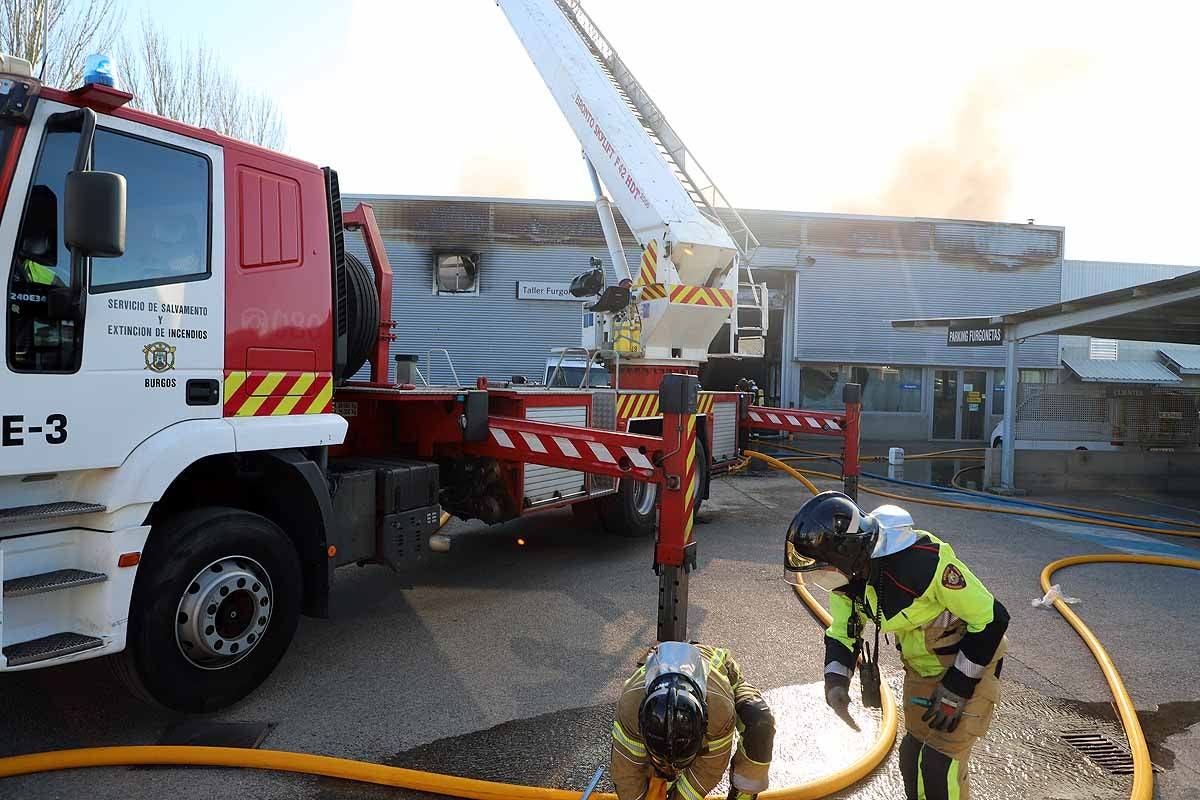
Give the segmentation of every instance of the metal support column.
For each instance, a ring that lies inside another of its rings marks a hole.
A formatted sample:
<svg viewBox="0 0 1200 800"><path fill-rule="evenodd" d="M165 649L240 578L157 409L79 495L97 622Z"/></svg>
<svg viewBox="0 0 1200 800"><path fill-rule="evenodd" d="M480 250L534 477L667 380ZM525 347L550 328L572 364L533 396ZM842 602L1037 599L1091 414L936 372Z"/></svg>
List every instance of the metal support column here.
<svg viewBox="0 0 1200 800"><path fill-rule="evenodd" d="M857 503L858 489L861 469L859 455L860 449L861 401L861 385L849 382L843 388L843 399L845 406L845 422L843 430L842 471L844 493Z"/></svg>
<svg viewBox="0 0 1200 800"><path fill-rule="evenodd" d="M1009 338L1007 329L1005 335L1006 360L1005 369L1005 383L1004 414L1002 440L1002 455L1001 488L1008 490L1015 488L1014 482L1016 429L1015 424L1016 402L1019 389L1019 379L1017 364L1019 341Z"/></svg>
<svg viewBox="0 0 1200 800"><path fill-rule="evenodd" d="M654 569L659 578L657 641L687 641L688 577L696 562L696 545L693 539L693 524L696 483L696 416L698 397L698 380L694 375L670 374L663 377L660 387L660 407L663 414L663 439L668 449L663 458L662 468L664 477L659 494L659 526L654 558Z"/></svg>

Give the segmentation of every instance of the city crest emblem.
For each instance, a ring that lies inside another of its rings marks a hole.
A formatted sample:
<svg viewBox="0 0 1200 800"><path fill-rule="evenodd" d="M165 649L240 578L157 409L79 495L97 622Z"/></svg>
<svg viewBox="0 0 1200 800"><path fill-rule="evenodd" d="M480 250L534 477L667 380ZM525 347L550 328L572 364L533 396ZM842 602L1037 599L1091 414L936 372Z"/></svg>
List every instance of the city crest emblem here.
<svg viewBox="0 0 1200 800"><path fill-rule="evenodd" d="M174 369L176 347L161 341L146 345L143 349L145 360L145 368L154 372L160 373Z"/></svg>

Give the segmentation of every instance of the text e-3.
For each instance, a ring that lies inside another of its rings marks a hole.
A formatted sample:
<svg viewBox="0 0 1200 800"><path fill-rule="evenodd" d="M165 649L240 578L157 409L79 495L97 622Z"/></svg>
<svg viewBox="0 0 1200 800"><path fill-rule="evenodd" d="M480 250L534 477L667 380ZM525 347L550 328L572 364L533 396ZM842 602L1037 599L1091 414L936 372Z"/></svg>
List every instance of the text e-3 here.
<svg viewBox="0 0 1200 800"><path fill-rule="evenodd" d="M47 416L43 425L34 425L26 424L24 415L5 415L0 418L0 444L5 447L12 446L21 446L25 444L28 437L32 435L41 435L48 444L55 445L64 443L67 439L67 418L64 414L55 413Z"/></svg>

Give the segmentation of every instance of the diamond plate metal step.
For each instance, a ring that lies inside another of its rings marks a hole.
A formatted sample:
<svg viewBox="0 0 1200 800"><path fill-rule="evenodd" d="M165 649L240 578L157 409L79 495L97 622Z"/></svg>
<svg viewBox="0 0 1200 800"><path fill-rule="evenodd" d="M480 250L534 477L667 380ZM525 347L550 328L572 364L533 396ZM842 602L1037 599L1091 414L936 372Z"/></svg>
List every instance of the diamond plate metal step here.
<svg viewBox="0 0 1200 800"><path fill-rule="evenodd" d="M102 639L71 632L63 632L3 647L3 653L10 668L51 659L101 647L104 643Z"/></svg>
<svg viewBox="0 0 1200 800"><path fill-rule="evenodd" d="M62 569L24 577L8 579L3 582L3 594L5 598L26 596L61 590L102 582L109 577L105 574L76 569Z"/></svg>
<svg viewBox="0 0 1200 800"><path fill-rule="evenodd" d="M46 519L87 513L102 512L106 510L105 506L99 504L73 501L0 509L0 524L11 523L21 521Z"/></svg>

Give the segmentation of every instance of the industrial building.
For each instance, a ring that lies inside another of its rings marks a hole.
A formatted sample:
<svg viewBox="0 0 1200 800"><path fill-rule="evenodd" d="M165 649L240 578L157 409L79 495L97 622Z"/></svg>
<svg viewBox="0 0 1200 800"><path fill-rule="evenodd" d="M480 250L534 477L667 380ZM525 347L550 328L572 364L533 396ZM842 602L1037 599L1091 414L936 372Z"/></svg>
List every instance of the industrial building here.
<svg viewBox="0 0 1200 800"><path fill-rule="evenodd" d="M892 319L1009 313L1180 274L1190 267L1063 260L1064 229L1045 225L749 210L741 212L762 243L751 262L755 280L770 286L770 321L764 359L713 359L701 374L706 388L730 388L739 377L754 377L770 405L825 410L839 407L842 385L853 381L864 386L863 438L897 440L986 440L1001 418L1005 388L1003 347L949 346L945 332L919 331L899 335L889 326ZM585 202L348 194L344 203L372 203L394 272L393 317L398 321L392 354L416 355L420 372L431 382L470 382L482 374L493 380L544 381L551 350L580 345L582 305L566 291L572 277L586 270L592 257L610 261L593 204ZM1078 337L1041 336L1022 344L1019 365L1022 384L1121 382L1200 384L1200 356L1185 346L1100 342ZM629 263L637 263L641 249L617 217Z"/></svg>

